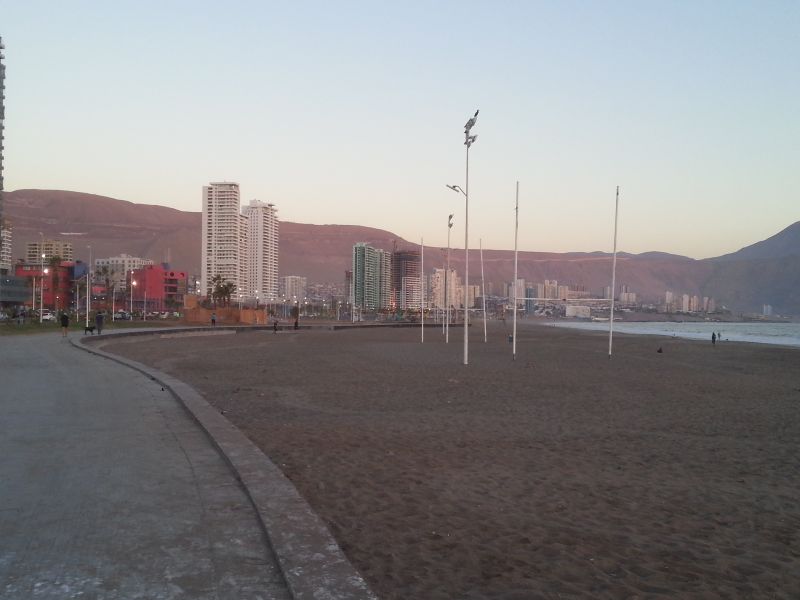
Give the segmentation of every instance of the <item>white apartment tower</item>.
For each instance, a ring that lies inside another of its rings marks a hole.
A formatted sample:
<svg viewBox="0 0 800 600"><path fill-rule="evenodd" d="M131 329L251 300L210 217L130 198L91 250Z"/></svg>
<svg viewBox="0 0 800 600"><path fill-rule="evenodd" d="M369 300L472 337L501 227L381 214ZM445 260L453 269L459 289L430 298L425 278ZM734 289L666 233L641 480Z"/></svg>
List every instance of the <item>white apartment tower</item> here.
<svg viewBox="0 0 800 600"><path fill-rule="evenodd" d="M255 200L251 200L248 206L243 210L247 225L246 248L246 254L247 276L245 282L245 296L259 300L274 301L278 295L278 246L279 224L277 216L277 210L274 205Z"/></svg>
<svg viewBox="0 0 800 600"><path fill-rule="evenodd" d="M12 237L12 229L10 224L5 219L3 193L4 188L3 171L4 133L5 67L3 63L4 56L3 52L4 46L0 37L0 271L10 270L12 263L12 251L11 247Z"/></svg>
<svg viewBox="0 0 800 600"><path fill-rule="evenodd" d="M223 280L233 283L236 288L241 288L245 274L243 256L245 232L240 211L240 202L239 187L237 183L221 182L223 183L211 183L203 188L202 211L201 287L202 293L207 296L211 295L212 279L219 274Z"/></svg>
<svg viewBox="0 0 800 600"><path fill-rule="evenodd" d="M201 273L201 294L208 296L212 293L212 279L218 275L225 281L234 284L235 294L249 300L267 301L277 298L278 284L279 225L275 205L253 200L242 210L240 204L239 184L224 182L210 184L203 187Z"/></svg>

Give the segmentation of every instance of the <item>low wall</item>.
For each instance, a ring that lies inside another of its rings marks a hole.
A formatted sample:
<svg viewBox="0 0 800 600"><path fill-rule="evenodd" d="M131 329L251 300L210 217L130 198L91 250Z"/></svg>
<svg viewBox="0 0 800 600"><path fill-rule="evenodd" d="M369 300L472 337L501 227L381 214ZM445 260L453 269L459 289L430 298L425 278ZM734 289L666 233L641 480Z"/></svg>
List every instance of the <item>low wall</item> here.
<svg viewBox="0 0 800 600"><path fill-rule="evenodd" d="M186 308L184 311L184 321L188 324L200 324L205 325L210 324L212 312L216 314L216 321L217 325L267 325L267 315L263 309L257 309L232 307L219 307L215 309L211 309L200 307Z"/></svg>

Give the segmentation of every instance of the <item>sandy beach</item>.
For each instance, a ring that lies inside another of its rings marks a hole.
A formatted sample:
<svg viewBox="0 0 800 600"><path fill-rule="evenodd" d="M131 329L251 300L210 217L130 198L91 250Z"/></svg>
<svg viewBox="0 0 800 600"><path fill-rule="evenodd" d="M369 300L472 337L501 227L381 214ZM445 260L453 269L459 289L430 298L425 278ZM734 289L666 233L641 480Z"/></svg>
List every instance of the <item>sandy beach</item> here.
<svg viewBox="0 0 800 600"><path fill-rule="evenodd" d="M800 350L766 346L615 335L615 356L609 361L605 334L527 325L519 331L517 360L512 363L507 324L492 323L489 344L483 344L482 327L472 327L469 366L462 365L462 328L452 328L449 345L438 330L428 329L421 345L419 329L364 329L347 331L249 332L227 335L158 338L150 336L103 342L103 348L156 367L191 384L251 438L280 467L329 526L349 558L383 599L682 598L799 598L800 587Z"/></svg>

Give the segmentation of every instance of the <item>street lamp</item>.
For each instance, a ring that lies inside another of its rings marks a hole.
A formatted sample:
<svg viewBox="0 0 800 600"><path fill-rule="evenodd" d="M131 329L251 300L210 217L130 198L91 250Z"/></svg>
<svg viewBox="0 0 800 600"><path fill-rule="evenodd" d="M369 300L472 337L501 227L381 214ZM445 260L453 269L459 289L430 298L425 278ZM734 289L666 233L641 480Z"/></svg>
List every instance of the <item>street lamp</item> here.
<svg viewBox="0 0 800 600"><path fill-rule="evenodd" d="M40 323L44 322L43 321L43 299L44 279L45 275L47 275L49 271L46 267L42 272L41 282L40 289Z"/></svg>
<svg viewBox="0 0 800 600"><path fill-rule="evenodd" d="M89 260L88 268L86 277L87 279L86 311L86 327L89 328L89 315L91 303L91 280L92 258L92 249L91 245L88 245L90 259Z"/></svg>
<svg viewBox="0 0 800 600"><path fill-rule="evenodd" d="M40 303L39 307L40 319L40 323L44 322L43 321L43 296L44 274L44 268L43 264L44 262L45 254L43 251L40 255L41 259L40 264ZM44 250L44 245L42 240L41 245L41 249ZM40 237L42 234L40 231Z"/></svg>
<svg viewBox="0 0 800 600"><path fill-rule="evenodd" d="M479 111L477 109L475 113L466 123L464 127L466 154L466 174L465 189L460 188L458 185L447 185L447 187L464 195L465 199L465 275L464 298L464 353L463 364L468 365L468 323L469 271L468 222L469 208L468 204L469 196L469 150L471 146L477 139L477 135L471 135L471 129L475 125Z"/></svg>
<svg viewBox="0 0 800 600"><path fill-rule="evenodd" d="M448 218L447 245L447 252L445 276L445 304L446 308L445 327L445 331L446 343L449 343L449 323L450 311L448 281L450 266L450 235L453 224L453 219L454 215L450 214Z"/></svg>
<svg viewBox="0 0 800 600"><path fill-rule="evenodd" d="M130 306L131 320L133 316L133 298L135 287L137 284L136 280L131 279L130 296ZM132 278L133 271L131 271L131 276Z"/></svg>

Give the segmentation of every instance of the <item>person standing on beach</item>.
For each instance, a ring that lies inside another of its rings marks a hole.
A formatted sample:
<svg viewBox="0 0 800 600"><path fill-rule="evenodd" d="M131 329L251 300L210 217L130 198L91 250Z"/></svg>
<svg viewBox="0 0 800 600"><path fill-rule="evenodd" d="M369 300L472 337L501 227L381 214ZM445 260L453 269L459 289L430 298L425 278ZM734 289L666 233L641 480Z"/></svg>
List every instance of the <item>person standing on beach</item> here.
<svg viewBox="0 0 800 600"><path fill-rule="evenodd" d="M69 317L66 312L62 312L60 318L60 322L62 329L62 337L67 337L68 331L69 321Z"/></svg>
<svg viewBox="0 0 800 600"><path fill-rule="evenodd" d="M717 336L716 335L713 331L712 334L711 338L712 344L713 347L716 343Z"/></svg>

